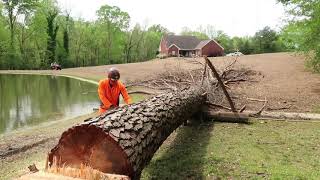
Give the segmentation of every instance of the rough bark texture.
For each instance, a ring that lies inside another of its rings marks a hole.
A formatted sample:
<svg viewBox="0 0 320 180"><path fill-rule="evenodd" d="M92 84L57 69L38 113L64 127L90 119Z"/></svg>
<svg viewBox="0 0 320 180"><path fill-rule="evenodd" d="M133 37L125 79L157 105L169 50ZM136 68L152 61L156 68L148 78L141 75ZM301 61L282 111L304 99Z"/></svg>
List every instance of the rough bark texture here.
<svg viewBox="0 0 320 180"><path fill-rule="evenodd" d="M57 146L50 151L49 158L49 165L56 164L59 166L65 166L78 167L83 164L99 170L105 173L113 173L127 175L135 179L139 177L143 169L152 158L154 154L157 150L170 134L193 114L200 110L206 99L202 90L193 88L180 92L174 92L160 95L145 101L111 111L104 115L95 119L73 127L63 133Z"/></svg>

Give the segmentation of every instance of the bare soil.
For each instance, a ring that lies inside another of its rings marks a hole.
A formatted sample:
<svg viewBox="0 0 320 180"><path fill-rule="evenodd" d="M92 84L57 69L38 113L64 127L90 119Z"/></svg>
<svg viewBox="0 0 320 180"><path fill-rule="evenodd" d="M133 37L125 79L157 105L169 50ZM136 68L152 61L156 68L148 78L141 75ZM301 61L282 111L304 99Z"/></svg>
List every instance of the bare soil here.
<svg viewBox="0 0 320 180"><path fill-rule="evenodd" d="M241 100L245 100L247 97L264 99L266 97L268 101L268 105L266 110L274 110L278 109L282 111L295 112L312 112L320 103L320 75L312 73L304 68L304 58L300 56L296 56L291 53L277 53L275 54L264 54L260 55L244 56L240 58L240 64L250 69L260 72L264 77L257 82L253 83L244 83L234 89ZM250 106L253 110L254 106Z"/></svg>

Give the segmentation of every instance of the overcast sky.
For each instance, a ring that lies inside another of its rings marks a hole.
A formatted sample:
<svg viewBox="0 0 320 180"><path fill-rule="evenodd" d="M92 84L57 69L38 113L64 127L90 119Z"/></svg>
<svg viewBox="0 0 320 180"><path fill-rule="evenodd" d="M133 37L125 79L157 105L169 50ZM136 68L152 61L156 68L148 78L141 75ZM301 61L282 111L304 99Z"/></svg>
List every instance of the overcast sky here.
<svg viewBox="0 0 320 180"><path fill-rule="evenodd" d="M80 17L86 20L92 20L96 19L96 12L102 5L107 4L113 6L117 6L123 11L128 12L131 18L131 24L139 23L148 26L155 24L160 24L169 29L169 31L179 34L181 31L182 27L188 27L192 29L195 29L200 26L212 25L218 30L222 30L231 36L238 36L253 35L256 31L261 29L266 26L269 26L277 30L281 27L284 16L284 9L282 5L276 3L276 0L194 0L192 1L182 0L100 0L57 0L62 10L69 9L73 17Z"/></svg>

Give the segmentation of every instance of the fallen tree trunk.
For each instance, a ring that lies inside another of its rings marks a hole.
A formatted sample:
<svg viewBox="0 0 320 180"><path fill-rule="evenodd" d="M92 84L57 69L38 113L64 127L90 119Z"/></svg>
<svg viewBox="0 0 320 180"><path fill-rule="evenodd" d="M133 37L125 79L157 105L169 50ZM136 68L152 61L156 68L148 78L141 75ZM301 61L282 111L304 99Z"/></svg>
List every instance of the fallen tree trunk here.
<svg viewBox="0 0 320 180"><path fill-rule="evenodd" d="M240 113L228 112L217 112L214 110L209 109L211 108L203 108L202 112L209 118L211 118L215 121L221 122L242 123L249 123L249 119L252 118L260 119L273 120L287 120L294 121L315 122L320 122L320 114L306 113L281 112L268 112L266 111L259 114L257 112L249 111Z"/></svg>
<svg viewBox="0 0 320 180"><path fill-rule="evenodd" d="M302 120L307 122L308 121L319 121L320 119L320 114L312 113L304 113L286 112L275 112L263 111L260 116L256 117L258 118L265 119L270 119L295 120ZM248 112L249 114L253 114L253 112Z"/></svg>
<svg viewBox="0 0 320 180"><path fill-rule="evenodd" d="M192 88L181 92L174 92L160 95L145 101L121 108L110 111L98 118L73 127L63 133L58 144L53 148L49 154L49 166L68 166L78 168L83 165L91 167L105 173L112 173L130 176L131 178L136 179L140 177L141 172L151 159L156 151L170 134L185 121L195 113L199 111L206 100L206 97L200 88L196 89Z"/></svg>
<svg viewBox="0 0 320 180"><path fill-rule="evenodd" d="M203 111L206 115L207 117L211 118L215 121L220 122L240 123L245 123L245 124L249 123L249 118L250 118L248 114L243 113L225 112L206 111Z"/></svg>
<svg viewBox="0 0 320 180"><path fill-rule="evenodd" d="M34 173L27 174L20 177L15 180L84 180L82 179L93 180L130 180L129 176L111 174L107 174L96 172L87 172L79 169L75 169L67 168L70 169L69 172L64 172L66 171L60 172L48 172L42 171Z"/></svg>

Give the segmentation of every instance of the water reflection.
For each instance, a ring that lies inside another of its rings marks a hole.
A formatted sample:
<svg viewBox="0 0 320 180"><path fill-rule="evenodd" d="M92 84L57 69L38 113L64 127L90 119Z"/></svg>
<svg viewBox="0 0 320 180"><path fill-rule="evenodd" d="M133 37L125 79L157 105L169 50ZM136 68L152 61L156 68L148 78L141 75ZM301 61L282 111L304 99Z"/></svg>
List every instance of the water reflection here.
<svg viewBox="0 0 320 180"><path fill-rule="evenodd" d="M96 85L65 77L28 75L0 75L0 134L11 131L18 128L29 125L35 125L43 122L66 118L70 118L92 112L92 109L98 107L98 97L96 92L97 88Z"/></svg>

